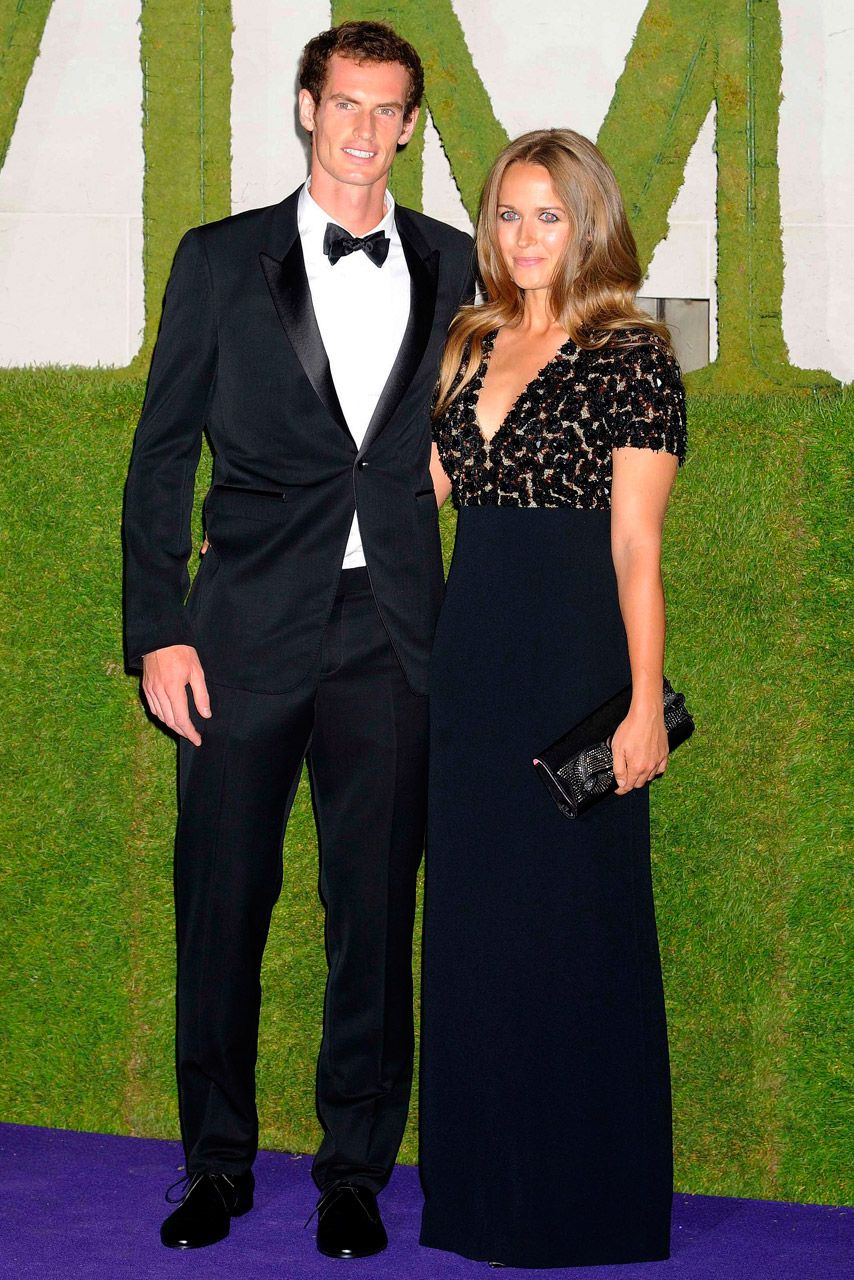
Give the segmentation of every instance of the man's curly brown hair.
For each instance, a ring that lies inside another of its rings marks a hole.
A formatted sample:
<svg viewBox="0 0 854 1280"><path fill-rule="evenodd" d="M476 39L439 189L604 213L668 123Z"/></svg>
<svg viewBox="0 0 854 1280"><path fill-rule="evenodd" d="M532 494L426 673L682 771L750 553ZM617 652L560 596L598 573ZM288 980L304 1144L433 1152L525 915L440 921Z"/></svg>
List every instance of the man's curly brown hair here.
<svg viewBox="0 0 854 1280"><path fill-rule="evenodd" d="M357 63L401 63L409 74L409 87L404 108L404 120L408 120L415 108L420 106L424 89L424 76L422 63L416 49L385 23L365 21L348 21L321 33L308 42L302 53L299 71L299 87L310 92L316 105L320 102L327 77L329 59L335 54L348 58Z"/></svg>

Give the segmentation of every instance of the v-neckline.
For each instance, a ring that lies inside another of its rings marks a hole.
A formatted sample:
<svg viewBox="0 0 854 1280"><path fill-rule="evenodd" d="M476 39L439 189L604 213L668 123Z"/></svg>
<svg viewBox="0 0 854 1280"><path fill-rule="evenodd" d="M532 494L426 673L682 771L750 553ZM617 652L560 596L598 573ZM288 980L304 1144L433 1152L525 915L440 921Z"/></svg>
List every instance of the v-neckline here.
<svg viewBox="0 0 854 1280"><path fill-rule="evenodd" d="M569 335L550 359L541 367L530 381L522 388L492 435L488 437L484 434L478 412L479 399L496 339L500 330L496 329L484 334L481 361L470 399L473 424L483 449L489 450L512 416L523 397L543 376L550 367L562 354L572 340Z"/></svg>

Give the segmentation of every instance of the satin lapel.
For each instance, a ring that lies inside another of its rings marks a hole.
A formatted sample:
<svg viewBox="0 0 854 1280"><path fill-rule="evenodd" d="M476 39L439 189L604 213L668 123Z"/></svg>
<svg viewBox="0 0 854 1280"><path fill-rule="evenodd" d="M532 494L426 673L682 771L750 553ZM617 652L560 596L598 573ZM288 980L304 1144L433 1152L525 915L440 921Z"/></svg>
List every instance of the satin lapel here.
<svg viewBox="0 0 854 1280"><path fill-rule="evenodd" d="M417 372L431 335L436 305L439 255L438 251L428 252L424 258L411 237L410 227L403 217L398 216L397 224L410 275L410 310L407 326L395 361L367 429L359 454L363 453L388 423Z"/></svg>
<svg viewBox="0 0 854 1280"><path fill-rule="evenodd" d="M297 234L283 259L279 260L262 251L260 261L279 319L303 369L319 398L329 413L347 435L352 440L332 378L328 357L323 343L312 303L300 238Z"/></svg>

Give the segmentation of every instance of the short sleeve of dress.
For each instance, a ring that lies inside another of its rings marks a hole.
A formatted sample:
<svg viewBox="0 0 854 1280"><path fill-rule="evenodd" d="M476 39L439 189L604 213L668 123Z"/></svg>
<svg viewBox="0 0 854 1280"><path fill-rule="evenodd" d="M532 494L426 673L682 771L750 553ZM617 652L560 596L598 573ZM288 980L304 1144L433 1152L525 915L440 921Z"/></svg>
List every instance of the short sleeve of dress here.
<svg viewBox="0 0 854 1280"><path fill-rule="evenodd" d="M676 455L680 466L684 464L687 447L687 433L684 388L678 363L665 345L653 335L650 340L627 350L623 348L621 353L626 363L623 389L619 393L612 429L612 449L627 446L668 452Z"/></svg>

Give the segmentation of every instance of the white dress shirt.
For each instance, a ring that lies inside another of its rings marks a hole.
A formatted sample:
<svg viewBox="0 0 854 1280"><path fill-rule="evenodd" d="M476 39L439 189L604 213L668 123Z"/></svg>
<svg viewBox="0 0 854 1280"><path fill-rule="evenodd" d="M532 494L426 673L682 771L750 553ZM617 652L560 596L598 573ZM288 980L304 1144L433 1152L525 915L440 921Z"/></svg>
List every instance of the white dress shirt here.
<svg viewBox="0 0 854 1280"><path fill-rule="evenodd" d="M360 249L342 258L333 266L322 250L327 223L336 222L311 197L307 181L298 198L297 220L314 311L329 362L331 374L347 425L355 442L359 448L396 358L408 321L410 306L410 276L394 217L395 202L390 192L386 192L386 211L380 223L367 234L382 230L390 240L388 256L380 268ZM357 518L354 514L342 568L365 566Z"/></svg>

